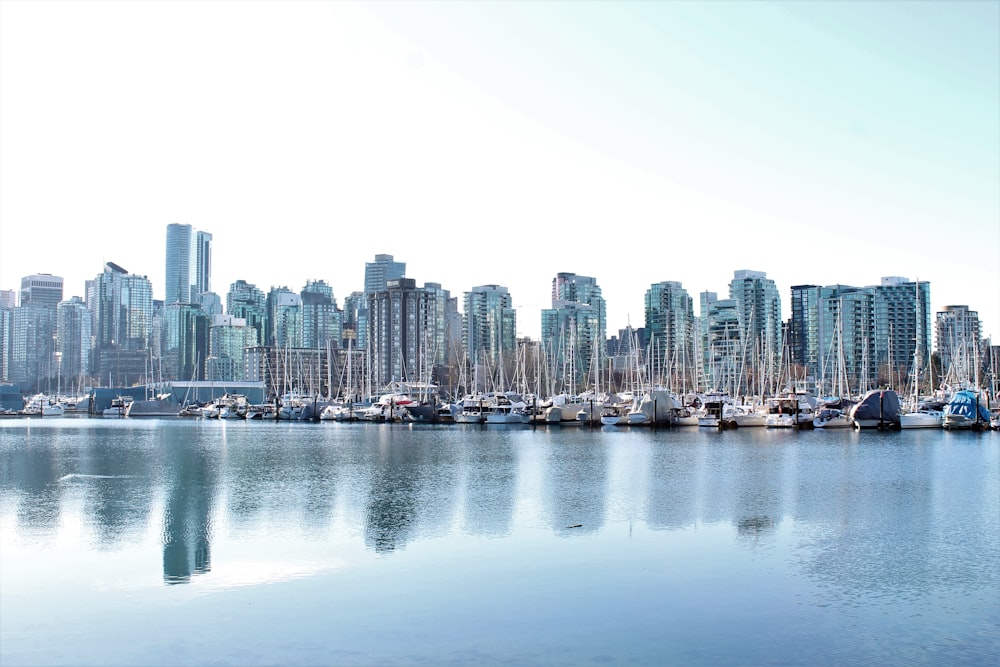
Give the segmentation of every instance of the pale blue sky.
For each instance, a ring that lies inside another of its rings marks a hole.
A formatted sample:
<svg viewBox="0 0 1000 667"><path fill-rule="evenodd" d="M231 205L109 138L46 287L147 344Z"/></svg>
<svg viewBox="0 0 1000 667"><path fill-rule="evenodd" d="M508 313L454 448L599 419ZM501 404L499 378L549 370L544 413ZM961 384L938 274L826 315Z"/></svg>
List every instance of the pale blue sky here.
<svg viewBox="0 0 1000 667"><path fill-rule="evenodd" d="M437 281L457 296L477 284L505 283L519 308L519 331L536 337L554 273L571 271L596 277L608 300L609 331L642 322L642 295L653 281L679 280L695 298L704 289L725 294L734 269L766 270L786 298L796 283L870 285L891 274L931 281L932 307L963 303L979 311L988 334L1000 330L1000 2L382 2L3 2L0 12L0 289L15 289L22 274L48 272L65 276L68 297L109 260L150 277L162 297L165 226L186 222L215 235L214 289L222 295L235 279L299 289L309 277L327 279L339 299L362 287L363 265L377 253L394 253L418 282Z"/></svg>

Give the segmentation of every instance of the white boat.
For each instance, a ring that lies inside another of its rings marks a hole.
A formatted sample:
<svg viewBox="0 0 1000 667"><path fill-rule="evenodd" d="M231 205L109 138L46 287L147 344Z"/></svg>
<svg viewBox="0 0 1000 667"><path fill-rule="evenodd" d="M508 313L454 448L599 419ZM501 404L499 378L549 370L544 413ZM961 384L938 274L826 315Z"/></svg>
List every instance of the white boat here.
<svg viewBox="0 0 1000 667"><path fill-rule="evenodd" d="M109 407L104 409L101 415L106 418L125 418L128 413L129 405L132 401L132 397L122 396L117 396L113 398Z"/></svg>
<svg viewBox="0 0 1000 667"><path fill-rule="evenodd" d="M486 420L487 400L485 394L466 394L453 409L453 419L454 423L458 423L467 424L471 423L476 424L482 423Z"/></svg>
<svg viewBox="0 0 1000 667"><path fill-rule="evenodd" d="M905 413L900 415L900 428L905 429L928 428L942 428L944 411L932 409L924 408L913 412Z"/></svg>
<svg viewBox="0 0 1000 667"><path fill-rule="evenodd" d="M815 417L813 423L815 428L824 428L828 429L843 428L849 428L853 426L853 422L848 414L838 409L827 408L821 410Z"/></svg>
<svg viewBox="0 0 1000 667"><path fill-rule="evenodd" d="M23 411L24 414L44 417L49 416L62 416L65 412L65 406L58 401L43 394L36 394L27 401Z"/></svg>
<svg viewBox="0 0 1000 667"><path fill-rule="evenodd" d="M577 422L577 414L584 408L584 404L573 397L563 394L554 396L550 400L551 404L544 411L544 421L549 424L557 424L569 422Z"/></svg>
<svg viewBox="0 0 1000 667"><path fill-rule="evenodd" d="M627 425L627 417L630 407L628 404L616 403L615 404L605 405L602 409L600 417L600 421L602 425L607 425L611 426L618 425Z"/></svg>
<svg viewBox="0 0 1000 667"><path fill-rule="evenodd" d="M795 428L800 429L813 427L815 415L815 398L808 394L796 392L790 392L768 400L765 427L770 428Z"/></svg>
<svg viewBox="0 0 1000 667"><path fill-rule="evenodd" d="M485 415L486 424L527 424L530 420L530 416L523 401L519 401L519 396L512 396L505 394L499 393L491 396ZM518 400L511 400L516 397Z"/></svg>
<svg viewBox="0 0 1000 667"><path fill-rule="evenodd" d="M745 405L735 405L729 418L736 426L741 428L758 427L766 427L766 414L762 406Z"/></svg>
<svg viewBox="0 0 1000 667"><path fill-rule="evenodd" d="M322 421L353 421L355 418L353 406L348 403L333 403L324 407L320 414L319 419Z"/></svg>

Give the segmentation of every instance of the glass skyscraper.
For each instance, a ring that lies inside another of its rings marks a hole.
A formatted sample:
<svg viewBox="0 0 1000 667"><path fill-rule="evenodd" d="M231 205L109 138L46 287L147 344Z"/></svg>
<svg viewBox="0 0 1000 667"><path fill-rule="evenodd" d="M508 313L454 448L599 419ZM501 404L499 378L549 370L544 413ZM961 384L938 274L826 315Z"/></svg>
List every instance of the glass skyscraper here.
<svg viewBox="0 0 1000 667"><path fill-rule="evenodd" d="M198 303L200 295L210 291L211 263L211 247L212 237L210 233L193 229L191 225L172 223L167 226L166 245L165 304L180 303Z"/></svg>

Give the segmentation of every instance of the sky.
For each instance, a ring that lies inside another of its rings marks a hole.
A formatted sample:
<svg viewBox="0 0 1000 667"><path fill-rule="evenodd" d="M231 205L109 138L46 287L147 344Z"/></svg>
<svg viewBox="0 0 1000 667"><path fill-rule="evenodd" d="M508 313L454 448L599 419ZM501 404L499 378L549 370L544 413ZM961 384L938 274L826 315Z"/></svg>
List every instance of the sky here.
<svg viewBox="0 0 1000 667"><path fill-rule="evenodd" d="M417 283L436 282L459 298L475 285L506 285L518 312L518 333L537 338L556 272L595 277L607 301L608 333L643 324L643 296L652 283L678 280L695 300L705 290L726 298L734 270L765 271L782 293L785 319L792 285L874 285L887 275L930 281L932 309L961 303L979 312L985 335L1000 336L1000 1L890 2L482 2L54 1L0 0L0 289L19 289L21 276L46 272L65 278L65 296L79 295L108 260L151 279L155 298L163 298L166 225L181 222L213 234L212 289L223 298L234 280L298 290L313 278L327 281L338 300L363 288L364 263L390 253Z"/></svg>

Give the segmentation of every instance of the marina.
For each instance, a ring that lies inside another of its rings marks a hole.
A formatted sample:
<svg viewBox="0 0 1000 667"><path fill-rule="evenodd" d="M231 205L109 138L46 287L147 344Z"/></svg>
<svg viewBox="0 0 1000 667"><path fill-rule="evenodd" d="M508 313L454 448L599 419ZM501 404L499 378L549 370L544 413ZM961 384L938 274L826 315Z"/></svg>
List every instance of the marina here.
<svg viewBox="0 0 1000 667"><path fill-rule="evenodd" d="M0 420L0 663L5 665L336 664L803 664L988 664L1000 649L1000 450L998 433L923 429L893 431L588 427L202 419L62 418Z"/></svg>

